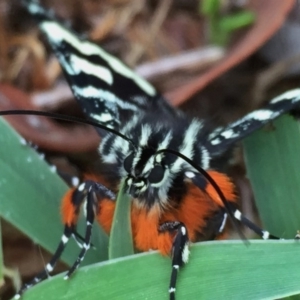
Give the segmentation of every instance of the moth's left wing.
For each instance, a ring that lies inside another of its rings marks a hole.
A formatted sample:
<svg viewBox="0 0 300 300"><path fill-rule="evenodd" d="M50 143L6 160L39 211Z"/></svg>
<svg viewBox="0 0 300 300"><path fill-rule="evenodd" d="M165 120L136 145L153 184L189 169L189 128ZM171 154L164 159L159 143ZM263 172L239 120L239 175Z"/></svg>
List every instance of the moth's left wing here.
<svg viewBox="0 0 300 300"><path fill-rule="evenodd" d="M75 97L81 106L87 117L113 128L118 129L127 121L134 116L151 109L158 109L162 112L168 115L175 115L176 111L158 94L153 86L125 65L118 59L107 52L97 45L87 40L82 39L76 34L58 22L53 13L45 9L36 0L23 0L24 5L30 13L38 22L41 29L47 37L58 58Z"/></svg>
<svg viewBox="0 0 300 300"><path fill-rule="evenodd" d="M206 141L200 144L205 147L211 157L216 157L231 148L234 143L242 139L259 128L283 114L291 111L295 109L300 109L300 89L295 89L284 93L272 99L268 105L260 109L254 111L246 115L242 118L232 123L225 127L221 127L216 129L210 133Z"/></svg>

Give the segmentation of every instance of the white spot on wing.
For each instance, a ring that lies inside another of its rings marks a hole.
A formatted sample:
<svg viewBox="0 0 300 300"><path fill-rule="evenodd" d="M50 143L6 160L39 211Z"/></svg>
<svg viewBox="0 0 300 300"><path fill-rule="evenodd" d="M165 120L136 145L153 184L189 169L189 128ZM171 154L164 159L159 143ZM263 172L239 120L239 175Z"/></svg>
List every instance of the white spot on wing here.
<svg viewBox="0 0 300 300"><path fill-rule="evenodd" d="M262 121L269 120L275 116L279 115L280 114L279 112L275 112L267 109L260 109L248 114L238 122L236 123L238 124L245 121L254 119L252 120Z"/></svg>
<svg viewBox="0 0 300 300"><path fill-rule="evenodd" d="M283 100L287 100L288 99L290 100L294 98L295 100L293 101L298 101L300 98L300 89L295 89L288 91L274 98L270 103L273 104L279 102Z"/></svg>
<svg viewBox="0 0 300 300"><path fill-rule="evenodd" d="M220 135L226 139L231 139L235 138L239 136L239 134L232 129L228 129L230 130L227 130L221 133L222 134Z"/></svg>
<svg viewBox="0 0 300 300"><path fill-rule="evenodd" d="M96 120L102 123L106 123L113 120L112 115L108 113L99 113L95 114L91 113L90 116L92 118L95 120Z"/></svg>

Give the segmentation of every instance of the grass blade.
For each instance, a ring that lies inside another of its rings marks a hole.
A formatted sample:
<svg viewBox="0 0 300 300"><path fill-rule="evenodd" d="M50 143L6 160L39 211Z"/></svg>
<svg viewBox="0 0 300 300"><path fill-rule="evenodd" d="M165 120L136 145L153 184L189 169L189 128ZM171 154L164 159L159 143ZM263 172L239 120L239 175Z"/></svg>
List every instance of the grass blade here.
<svg viewBox="0 0 300 300"><path fill-rule="evenodd" d="M183 268L179 275L177 294L177 300L186 299L241 299L245 300L262 299L277 299L282 297L300 293L299 251L300 245L298 241L251 241L251 245L247 247L240 241L227 241L223 242L208 242L195 245L191 247L191 258L189 264ZM171 265L170 259L162 257L157 253L145 253L131 256L85 267L79 270L73 278L67 282L59 275L38 285L27 292L24 296L24 300L46 299L50 300L59 299L69 300L78 299L84 300L112 299L124 300L133 299L147 299L164 300L168 299L168 288Z"/></svg>
<svg viewBox="0 0 300 300"><path fill-rule="evenodd" d="M300 134L300 125L291 116L285 115L274 122L275 129L271 130L265 129L256 132L245 140L244 145L246 163L248 176L251 182L260 216L263 222L264 227L279 237L289 238L293 238L300 227Z"/></svg>
<svg viewBox="0 0 300 300"><path fill-rule="evenodd" d="M51 252L55 250L60 239L63 228L61 223L59 210L60 204L60 200L67 189L66 185L55 172L51 171L49 166L32 148L25 144L22 138L1 118L0 123L0 186L1 190L0 197L0 216L18 228L27 235L35 242ZM72 240L72 247L68 247L67 251L63 255L63 260L70 264L76 259L79 249ZM84 263L87 264L101 260L101 251L90 251ZM99 248L97 242L95 247Z"/></svg>
<svg viewBox="0 0 300 300"><path fill-rule="evenodd" d="M120 191L118 195L114 217L113 222L112 228L110 233L109 246L109 258L111 259L134 254L132 235L131 228L130 214L131 210L130 211L131 205L131 200L129 196L123 192L124 180L121 185Z"/></svg>

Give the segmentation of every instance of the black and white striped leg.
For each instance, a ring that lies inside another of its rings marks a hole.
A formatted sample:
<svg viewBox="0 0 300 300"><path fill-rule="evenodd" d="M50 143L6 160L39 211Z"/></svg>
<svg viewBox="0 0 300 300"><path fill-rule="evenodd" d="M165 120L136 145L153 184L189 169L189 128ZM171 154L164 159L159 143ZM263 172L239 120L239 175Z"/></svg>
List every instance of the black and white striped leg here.
<svg viewBox="0 0 300 300"><path fill-rule="evenodd" d="M57 262L61 256L70 238L73 237L78 244L81 250L74 264L70 269L65 277L65 278L69 278L72 273L77 269L91 245L91 240L92 226L94 219L95 211L98 211L98 202L105 197L115 201L116 195L104 186L89 180L88 180L81 184L73 192L70 200L74 210L74 218L71 225L65 225L64 232L60 242L52 258L43 271L38 274L32 281L24 285L15 296L15 299L19 299L24 292L41 281L47 278L54 268ZM76 230L76 221L81 208L84 203L86 204L86 222L87 222L85 235L83 238Z"/></svg>
<svg viewBox="0 0 300 300"><path fill-rule="evenodd" d="M173 242L172 251L172 270L169 288L170 300L175 300L176 282L179 269L183 265L188 262L189 254L189 242L188 233L186 228L184 224L180 222L165 222L160 226L159 231L162 232L169 232L171 233L176 232Z"/></svg>
<svg viewBox="0 0 300 300"><path fill-rule="evenodd" d="M300 240L300 232L298 229L294 239L296 240Z"/></svg>
<svg viewBox="0 0 300 300"><path fill-rule="evenodd" d="M65 276L64 279L68 279L74 272L77 269L84 258L91 245L91 242L92 228L95 216L94 207L94 203L97 203L97 199L92 184L89 188L89 190L87 195L86 210L86 227L84 241L82 248L75 262L71 268L69 270Z"/></svg>
<svg viewBox="0 0 300 300"><path fill-rule="evenodd" d="M270 239L281 239L256 225L244 216L242 214L237 208L236 204L232 202L227 200L223 194L222 190L218 187L216 182L211 182L211 180L214 181L211 177L209 182L215 184L216 191L223 200L224 208L223 207L224 212L224 216L222 224L218 232L221 233L226 225L227 217L229 214L229 217L233 218L238 221L251 230L263 239L265 240ZM204 177L202 174L191 172L186 172L185 175L192 180L193 183L200 189L204 191L208 183L208 178L206 173ZM243 237L242 233L239 235ZM297 234L295 238L297 240ZM238 229L240 228L234 226ZM234 224L235 226L235 221Z"/></svg>
<svg viewBox="0 0 300 300"><path fill-rule="evenodd" d="M50 261L46 266L44 270L39 273L33 280L28 283L23 285L22 287L14 297L15 299L19 299L23 293L27 290L50 276L49 273L51 273L53 270L56 264L63 252L74 230L74 227L71 227L66 225L64 229L64 233L63 234L60 242L55 252Z"/></svg>
<svg viewBox="0 0 300 300"><path fill-rule="evenodd" d="M255 233L263 239L265 240L272 239L278 240L282 239L278 237L265 230L262 229L244 216L243 215L234 205L232 205L232 209L234 217L239 221L245 226Z"/></svg>
<svg viewBox="0 0 300 300"><path fill-rule="evenodd" d="M246 241L246 238L242 232L237 221L237 220L233 214L234 210L232 208L232 202L226 198L222 190L218 184L211 176L208 172L203 169L202 169L201 173L190 172L190 171L185 172L185 176L191 180L198 188L204 192L206 192L207 187L210 183L215 190L219 197L219 198L223 205L222 210L224 214L223 221L219 230L219 233L221 233L226 225L227 218L228 216L231 220L233 225L237 231L242 240Z"/></svg>
<svg viewBox="0 0 300 300"><path fill-rule="evenodd" d="M72 234L72 237L80 249L83 248L84 241L84 237L79 234L75 229ZM90 244L93 249L97 249L96 248L93 244L92 242L91 244Z"/></svg>
<svg viewBox="0 0 300 300"><path fill-rule="evenodd" d="M57 174L69 185L67 186L73 187L77 187L80 183L81 182L82 182L79 177L72 175L71 175L68 173L64 172L60 170L57 170Z"/></svg>
<svg viewBox="0 0 300 300"><path fill-rule="evenodd" d="M84 247L83 246L84 237L82 237L79 233L75 231L75 232L72 233L72 237L73 239L76 243L80 249Z"/></svg>
<svg viewBox="0 0 300 300"><path fill-rule="evenodd" d="M108 198L115 201L116 196L114 193L101 184L88 180L79 186L77 190L77 194L74 193L74 202L76 205L78 207L83 198L86 199L85 207L86 215L86 226L85 235L83 239L83 244L80 242L81 250L76 260L73 265L69 270L64 278L64 279L68 279L74 272L78 268L80 264L84 259L85 255L92 245L91 242L92 228L95 216L95 211L99 210L98 203L102 198ZM73 237L82 239L82 237L74 230L72 231Z"/></svg>

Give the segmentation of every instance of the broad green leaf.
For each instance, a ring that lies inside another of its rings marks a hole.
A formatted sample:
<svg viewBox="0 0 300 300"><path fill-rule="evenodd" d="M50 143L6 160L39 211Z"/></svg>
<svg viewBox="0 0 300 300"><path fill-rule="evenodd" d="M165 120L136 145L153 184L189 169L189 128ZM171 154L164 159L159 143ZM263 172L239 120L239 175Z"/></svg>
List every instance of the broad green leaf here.
<svg viewBox="0 0 300 300"><path fill-rule="evenodd" d="M124 193L123 192L124 180L121 185L120 191L118 195L116 206L112 227L110 234L109 245L109 258L111 259L125 256L133 254L134 252L132 236L131 227L130 216L131 201L130 196Z"/></svg>
<svg viewBox="0 0 300 300"><path fill-rule="evenodd" d="M2 119L0 120L0 216L15 226L31 238L35 242L51 252L55 250L63 232L63 228L60 217L60 200L67 189L66 185L41 157L29 146L25 144L23 139ZM107 245L104 244L101 238L101 242L93 242L100 251L90 251L85 261L85 264L91 263L103 258L102 254L107 258ZM68 263L73 263L80 250L72 240L71 245L63 255L63 260ZM104 247L101 252L101 247Z"/></svg>
<svg viewBox="0 0 300 300"><path fill-rule="evenodd" d="M300 227L300 124L296 121L291 116L285 115L274 122L272 128L268 127L256 132L245 140L244 144L247 173L252 185L257 205L264 227L279 237L289 238L293 238Z"/></svg>
<svg viewBox="0 0 300 300"><path fill-rule="evenodd" d="M300 246L299 241L251 241L250 246L245 246L241 241L227 241L225 242L208 242L195 245L191 247L191 255L190 262L180 271L177 286L176 299L241 299L245 300L266 299L276 299L295 294L300 293L300 282L299 259ZM28 291L24 296L24 300L37 300L41 299L54 300L58 299L69 300L79 299L83 300L114 299L122 300L135 299L143 299L168 300L168 287L171 268L171 262L169 258L165 258L156 253L151 253L135 255L81 268L69 281L64 281L60 275L43 282Z"/></svg>

